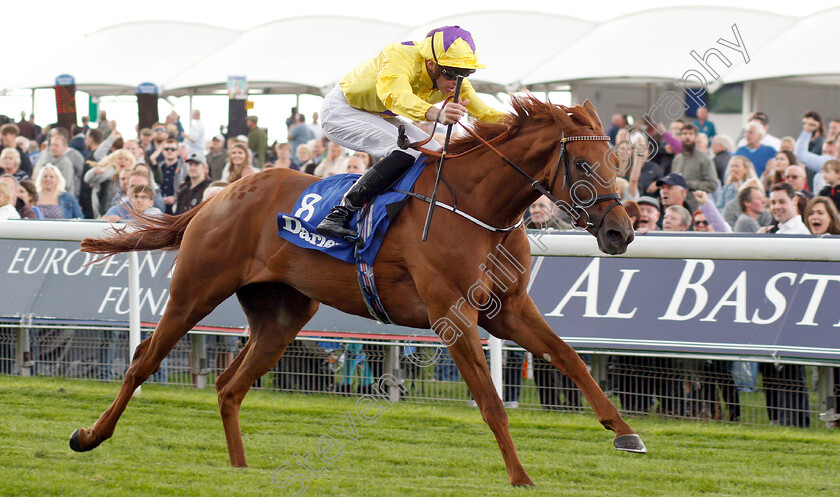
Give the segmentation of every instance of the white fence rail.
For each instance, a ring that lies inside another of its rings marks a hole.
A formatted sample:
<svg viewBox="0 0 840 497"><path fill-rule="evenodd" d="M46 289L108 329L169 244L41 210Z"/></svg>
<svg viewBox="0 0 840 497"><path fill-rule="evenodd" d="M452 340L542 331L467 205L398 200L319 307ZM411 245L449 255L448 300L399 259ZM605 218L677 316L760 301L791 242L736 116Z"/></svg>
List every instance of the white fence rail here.
<svg viewBox="0 0 840 497"><path fill-rule="evenodd" d="M11 221L0 221L0 238L13 239L72 241L80 241L89 237L100 237L107 236L110 230L125 228L124 224L113 224L91 221L74 221L18 220ZM129 357L133 357L136 349L140 342L139 266L137 254L133 252L128 254L129 266L128 277L129 299ZM135 391L140 393L140 386Z"/></svg>
<svg viewBox="0 0 840 497"><path fill-rule="evenodd" d="M532 256L613 257L666 259L715 259L801 261L840 261L840 237L770 236L690 233L686 234L652 233L637 236L626 253L619 256L607 256L599 251L595 238L586 233L576 232L559 234L555 232L548 236L546 232L533 232L529 234ZM44 221L17 220L13 221L0 221L0 238L11 239L79 241L88 237L106 236L112 228L122 229L126 225L89 221ZM139 291L138 261L136 253L129 253L129 293L130 307L129 316L131 357L139 343L140 335ZM502 386L502 341L491 336L489 341L491 374L500 394Z"/></svg>
<svg viewBox="0 0 840 497"><path fill-rule="evenodd" d="M560 236L531 232L530 237L532 256L613 257L649 259L703 259L736 260L801 261L840 261L840 236L821 237L802 235L750 235L730 233L671 233L657 232L637 235L624 254L616 256L607 256L598 250L596 239L587 233L565 232Z"/></svg>

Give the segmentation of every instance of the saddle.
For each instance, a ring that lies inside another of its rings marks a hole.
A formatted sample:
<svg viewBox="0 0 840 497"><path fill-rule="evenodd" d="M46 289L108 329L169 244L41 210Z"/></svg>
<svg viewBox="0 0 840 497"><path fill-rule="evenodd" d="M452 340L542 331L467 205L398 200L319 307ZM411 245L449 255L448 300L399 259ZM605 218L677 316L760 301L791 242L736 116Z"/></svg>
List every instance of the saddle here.
<svg viewBox="0 0 840 497"><path fill-rule="evenodd" d="M337 238L328 238L317 233L316 227L326 216L334 205L338 204L344 194L361 175L355 174L338 174L314 183L302 192L290 213L279 213L277 217L278 233L282 238L302 248L317 250L343 261L355 264L360 260L372 266L390 223L396 218L419 176L427 164L421 156L390 189L379 195L351 218L351 226L356 226L363 240L356 244Z"/></svg>

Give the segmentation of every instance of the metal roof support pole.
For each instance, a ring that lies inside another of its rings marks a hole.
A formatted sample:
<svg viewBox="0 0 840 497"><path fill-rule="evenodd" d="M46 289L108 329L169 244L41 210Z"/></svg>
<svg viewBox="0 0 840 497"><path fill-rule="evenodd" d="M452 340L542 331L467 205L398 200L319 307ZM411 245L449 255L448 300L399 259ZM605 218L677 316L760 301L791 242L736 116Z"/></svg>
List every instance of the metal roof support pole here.
<svg viewBox="0 0 840 497"><path fill-rule="evenodd" d="M755 107L755 90L753 82L743 82L742 107L742 122L745 124L754 111Z"/></svg>

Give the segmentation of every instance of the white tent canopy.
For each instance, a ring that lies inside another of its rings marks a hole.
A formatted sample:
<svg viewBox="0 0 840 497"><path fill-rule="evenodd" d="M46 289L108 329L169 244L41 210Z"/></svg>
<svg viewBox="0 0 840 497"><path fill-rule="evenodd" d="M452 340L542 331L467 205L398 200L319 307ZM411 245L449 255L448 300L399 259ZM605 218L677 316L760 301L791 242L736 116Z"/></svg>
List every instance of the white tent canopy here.
<svg viewBox="0 0 840 497"><path fill-rule="evenodd" d="M700 66L689 54L693 49L702 56L708 49L717 48L734 64L729 69L713 57L710 63L727 82L794 76L832 83L840 72L831 56L815 56L814 47L831 46L831 36L840 17L840 9L832 9L800 19L740 8L695 6L648 10L597 23L559 15L509 11L468 13L444 18L415 27L359 18L329 16L310 16L273 21L242 31L193 23L148 21L119 24L95 32L11 84L6 89L52 87L57 74L74 75L78 89L96 95L133 94L137 85L146 81L158 84L162 95L208 94L224 89L228 75L245 76L251 88L272 93L322 93L354 65L375 54L386 43L421 39L430 28L455 23L474 33L480 59L489 66L470 78L481 92L511 91L524 84L536 91L583 81L621 82L635 85L679 81L687 71ZM736 25L751 58L747 65L740 54L717 43L719 39L734 41L732 26Z"/></svg>
<svg viewBox="0 0 840 497"><path fill-rule="evenodd" d="M377 54L384 44L400 41L409 28L408 26L363 19L329 16L317 16L274 21L245 31L224 46L191 65L162 84L167 94L204 93L224 88L228 75L245 75L250 88L260 88L276 93L303 93L320 94L322 90L332 85L355 64Z"/></svg>
<svg viewBox="0 0 840 497"><path fill-rule="evenodd" d="M795 20L789 17L750 10L718 7L675 7L645 11L628 15L602 23L523 77L523 83L528 85L598 79L611 81L626 79L633 83L655 80L680 80L688 70L700 68L689 52L696 51L701 58L710 48L718 48L733 66L728 68L720 61L712 58L710 64L720 75L744 63L743 57L735 51L717 43L720 38L735 42L732 26L736 24L748 52L754 51L765 44Z"/></svg>
<svg viewBox="0 0 840 497"><path fill-rule="evenodd" d="M787 29L774 34L769 42L755 52L754 60L749 64L732 71L723 78L726 83L732 83L770 79L785 78L806 83L837 85L840 81L840 64L836 55L830 48L835 46L837 26L840 22L840 7L823 11L798 20Z"/></svg>
<svg viewBox="0 0 840 497"><path fill-rule="evenodd" d="M107 95L134 94L137 86L145 81L159 85L182 70L191 61L200 60L236 38L238 31L219 27L200 24L164 21L140 21L111 26L87 35L79 45L75 45L40 65L20 79L11 84L10 88L38 88L53 87L57 75L68 74L74 77L78 89L96 95Z"/></svg>

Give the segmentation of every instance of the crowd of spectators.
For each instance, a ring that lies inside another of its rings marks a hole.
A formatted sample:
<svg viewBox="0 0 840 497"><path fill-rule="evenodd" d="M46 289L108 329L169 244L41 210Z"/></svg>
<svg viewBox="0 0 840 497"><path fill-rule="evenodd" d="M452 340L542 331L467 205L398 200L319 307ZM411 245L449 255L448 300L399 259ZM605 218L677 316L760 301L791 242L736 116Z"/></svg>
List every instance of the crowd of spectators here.
<svg viewBox="0 0 840 497"><path fill-rule="evenodd" d="M267 168L291 168L323 178L339 173L362 173L378 159L362 152L351 153L324 137L315 112L310 121L292 108L286 142L268 143L268 134L255 115L247 118L248 135L206 137L199 110L195 110L187 131L175 112L148 128L136 130L136 138L126 139L115 122L100 116L98 129L86 122L69 130L55 126L42 129L31 119L0 126L0 165L4 170L0 184L0 219L99 219L112 222L130 220L133 210L147 214L185 212L226 185ZM770 116L760 111L752 115L737 138L719 134L706 108L699 108L695 119L677 119L666 126L619 115L613 116L608 133L618 150L621 174L617 189L638 233L654 231L679 231L840 235L840 118L826 125L821 114L810 109L802 114L802 130L786 130L791 136L772 136ZM626 410L648 412L657 399L681 398L680 385L651 373L678 366L676 360L657 358L615 358L611 367L626 372L626 379L619 387ZM805 427L810 424L803 366L763 366L759 370L764 379L769 420L782 424ZM755 387L755 376L737 388L730 362L707 361L695 370L708 376L711 386L696 395L695 405L660 399L658 410L677 414L693 408L703 410L719 385L732 421L739 419L738 393ZM504 400L514 406L519 395L516 371L521 371L524 355L514 352L507 353L508 386ZM534 364L541 371L539 384L570 388L567 378L543 374L545 364ZM568 226L569 219L554 211L556 226ZM569 394L567 404L579 406L579 397ZM655 380L642 382L632 379L648 375ZM533 212L528 217L533 226L539 215ZM544 405L556 403L546 396Z"/></svg>
<svg viewBox="0 0 840 497"><path fill-rule="evenodd" d="M147 191L138 194L132 190L142 183L152 192L152 206L142 211L180 214L197 205L209 185L222 186L267 168L285 168L302 171L321 177L350 172L362 175L375 159L361 152L353 154L325 138L315 112L310 123L295 111L288 121L288 142L275 142L269 146L267 130L259 127L258 116L247 116L248 135L224 137L221 133L207 138L200 110L193 110L188 130L183 126L177 113L171 112L165 120L135 131L136 138L126 138L114 120L108 120L104 111L98 117L98 127L91 126L88 116L70 130L56 126L39 127L32 118L0 126L0 164L4 181L10 185L12 193L0 192L0 219L91 219L111 222L128 221L134 197L150 195ZM133 183L130 179L135 172L143 173Z"/></svg>
<svg viewBox="0 0 840 497"><path fill-rule="evenodd" d="M618 186L624 202L640 212L634 220L634 227L641 232L661 230L670 231L706 231L756 233L840 234L833 224L840 206L840 150L835 145L840 128L840 120L835 120L827 128L819 112L809 110L802 115L802 129L793 136L778 138L770 134L770 119L764 112L758 112L751 116L737 140L718 134L704 107L697 111L697 120L680 119L671 123L667 131L663 125L654 126L643 120L641 125L629 125L627 116L614 115L609 135L615 137L614 145L625 152L619 155L623 173ZM814 206L817 210L812 223L809 219Z"/></svg>

